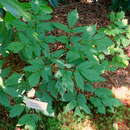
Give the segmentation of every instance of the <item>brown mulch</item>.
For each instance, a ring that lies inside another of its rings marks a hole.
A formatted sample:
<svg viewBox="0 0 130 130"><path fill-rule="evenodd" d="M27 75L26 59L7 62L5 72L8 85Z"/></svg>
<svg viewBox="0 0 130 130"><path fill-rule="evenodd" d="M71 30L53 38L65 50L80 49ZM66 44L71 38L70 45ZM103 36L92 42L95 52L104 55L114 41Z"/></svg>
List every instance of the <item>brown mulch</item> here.
<svg viewBox="0 0 130 130"><path fill-rule="evenodd" d="M105 26L109 24L109 20L107 19L107 15L108 13L105 6L102 5L98 3L92 3L86 4L79 2L75 3L74 3L67 5L61 6L55 9L54 10L53 17L54 15L53 21L57 21L63 23L67 23L67 15L71 10L76 9L77 9L77 10L79 14L79 20L77 24L78 26L85 25L90 25L97 24L97 27L100 27Z"/></svg>
<svg viewBox="0 0 130 130"><path fill-rule="evenodd" d="M7 111L4 107L0 105L0 130L7 130L8 128L13 129L14 129L14 128L16 121L14 117L13 119L9 117L9 113Z"/></svg>

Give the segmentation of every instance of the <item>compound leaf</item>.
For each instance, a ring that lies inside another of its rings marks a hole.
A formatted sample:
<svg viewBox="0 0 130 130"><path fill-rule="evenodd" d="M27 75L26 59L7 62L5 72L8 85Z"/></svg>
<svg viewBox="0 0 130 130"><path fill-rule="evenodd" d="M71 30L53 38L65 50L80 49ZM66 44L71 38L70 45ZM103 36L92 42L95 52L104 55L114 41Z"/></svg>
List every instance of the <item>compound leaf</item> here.
<svg viewBox="0 0 130 130"><path fill-rule="evenodd" d="M13 42L9 44L7 48L9 50L15 53L17 53L23 49L25 45L23 43L19 42Z"/></svg>
<svg viewBox="0 0 130 130"><path fill-rule="evenodd" d="M77 106L77 102L74 100L73 99L70 103L69 102L65 108L65 112L68 112L72 110Z"/></svg>
<svg viewBox="0 0 130 130"><path fill-rule="evenodd" d="M103 114L107 113L106 112L104 105L102 103L101 99L92 97L91 96L90 101L94 106L95 107L97 108L97 112Z"/></svg>
<svg viewBox="0 0 130 130"><path fill-rule="evenodd" d="M78 14L77 10L74 10L69 13L67 18L68 24L70 28L74 26L76 23L79 17Z"/></svg>
<svg viewBox="0 0 130 130"><path fill-rule="evenodd" d="M95 91L95 95L99 97L108 97L112 96L112 92L107 88L96 88Z"/></svg>
<svg viewBox="0 0 130 130"><path fill-rule="evenodd" d="M41 120L41 118L35 114L26 114L22 116L19 120L17 125L21 126L26 125L24 126L29 126L30 129L30 126L32 130L36 130L35 129L37 122Z"/></svg>
<svg viewBox="0 0 130 130"><path fill-rule="evenodd" d="M39 83L40 79L40 72L34 72L36 73L32 73L29 77L28 80L31 87L33 87L37 85Z"/></svg>
<svg viewBox="0 0 130 130"><path fill-rule="evenodd" d="M79 72L74 72L75 79L77 84L77 87L81 89L82 90L84 90L84 78L81 76Z"/></svg>
<svg viewBox="0 0 130 130"><path fill-rule="evenodd" d="M13 73L5 82L6 85L17 85L19 83L19 79L20 79L22 75L17 73Z"/></svg>
<svg viewBox="0 0 130 130"><path fill-rule="evenodd" d="M81 110L83 110L85 113L90 114L91 112L89 108L86 103L87 103L86 98L83 94L78 94L77 98L77 102Z"/></svg>
<svg viewBox="0 0 130 130"><path fill-rule="evenodd" d="M17 92L15 88L11 87L7 87L3 88L3 91L7 94L13 97L19 97L19 93Z"/></svg>
<svg viewBox="0 0 130 130"><path fill-rule="evenodd" d="M0 92L0 104L1 104L6 107L9 107L10 105L9 97L4 93L1 91Z"/></svg>
<svg viewBox="0 0 130 130"><path fill-rule="evenodd" d="M53 24L54 28L55 27L66 32L70 32L69 28L65 25L61 23L55 22Z"/></svg>
<svg viewBox="0 0 130 130"><path fill-rule="evenodd" d="M74 83L72 79L72 72L70 71L64 71L63 78L62 77L62 82L65 87L68 91L73 92L74 88Z"/></svg>
<svg viewBox="0 0 130 130"><path fill-rule="evenodd" d="M20 104L19 104L12 106L12 107L10 111L10 115L8 116L12 117L15 117L20 115L24 110L25 106Z"/></svg>

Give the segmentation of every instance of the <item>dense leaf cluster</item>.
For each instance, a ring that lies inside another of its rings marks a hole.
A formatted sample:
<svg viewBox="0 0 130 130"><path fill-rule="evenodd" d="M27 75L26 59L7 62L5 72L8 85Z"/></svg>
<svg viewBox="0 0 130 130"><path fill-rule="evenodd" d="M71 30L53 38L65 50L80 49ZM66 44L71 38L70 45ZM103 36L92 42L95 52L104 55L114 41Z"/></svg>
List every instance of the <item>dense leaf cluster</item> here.
<svg viewBox="0 0 130 130"><path fill-rule="evenodd" d="M56 102L62 102L65 104L64 111L66 112L73 110L76 115L81 116L83 112L90 115L95 108L97 113L105 114L107 111L114 112L114 108L121 105L119 101L113 97L111 91L106 88L93 88L93 82L105 81L101 74L108 70L112 70L116 67L123 67L127 66L126 60L124 61L124 57L121 57L123 53L123 48L128 45L126 39L130 31L120 20L119 16L123 15L122 13L114 14L112 13L110 17L114 23L107 28L98 30L96 29L96 25L88 26L83 26L77 27L76 25L79 16L77 10L74 10L69 13L67 17L67 25L56 22L50 22L52 17L50 14L50 8L42 8L38 3L30 2L29 11L31 20L25 21L21 21L21 19L16 19L7 23L1 22L0 42L1 44L0 49L0 53L4 58L13 53L19 57L26 64L20 72L16 72L10 67L4 67L6 61L1 59L0 64L1 69L0 86L0 104L8 108L10 112L10 117L23 116L18 120L18 125L24 125L30 129L35 129L37 122L41 120L39 116L34 112L33 107L37 113L40 109L35 109L41 107L41 112L48 116L54 116ZM46 102L48 105L47 110L43 110L41 106L35 106L39 103ZM60 30L64 32L61 36L52 35L55 30ZM28 94L32 88L35 92L31 100L27 100L30 98ZM62 48L56 49L54 48L57 43ZM89 99L85 94L86 92L91 95ZM116 63L115 59L119 60L121 63L114 64ZM36 100L29 106L29 101L31 101ZM124 37L120 39L117 39L118 35ZM105 58L110 55L111 59ZM106 34L112 36L109 38ZM120 60L114 57L120 57ZM121 32L125 29L125 32ZM31 105L35 105L30 108Z"/></svg>
<svg viewBox="0 0 130 130"><path fill-rule="evenodd" d="M129 62L129 57L124 53L124 49L129 45L130 45L130 26L128 25L128 21L129 20L125 19L125 15L124 12L120 12L116 13L112 12L109 17L111 22L111 23L108 27L100 29L105 33L105 34L109 36L113 40L115 44L114 44L110 47L108 53L106 54L109 54L112 58L111 57L112 61L112 64L115 66L120 67L124 67L128 66Z"/></svg>
<svg viewBox="0 0 130 130"><path fill-rule="evenodd" d="M112 2L111 6L112 10L117 11L122 11L120 10L126 11L130 11L130 0L112 0L111 4Z"/></svg>

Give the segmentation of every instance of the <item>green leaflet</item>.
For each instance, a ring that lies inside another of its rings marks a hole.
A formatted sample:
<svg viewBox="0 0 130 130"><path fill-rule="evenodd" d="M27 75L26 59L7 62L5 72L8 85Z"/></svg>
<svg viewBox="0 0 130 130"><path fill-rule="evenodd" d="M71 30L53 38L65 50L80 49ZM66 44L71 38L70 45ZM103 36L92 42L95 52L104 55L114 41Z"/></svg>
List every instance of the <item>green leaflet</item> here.
<svg viewBox="0 0 130 130"><path fill-rule="evenodd" d="M0 87L2 88L6 87L4 85L3 79L4 78L0 77Z"/></svg>
<svg viewBox="0 0 130 130"><path fill-rule="evenodd" d="M95 91L94 87L90 84L86 84L88 85L85 85L84 89L86 90L84 91L91 92L93 93Z"/></svg>
<svg viewBox="0 0 130 130"><path fill-rule="evenodd" d="M36 92L36 96L38 96L41 100L41 101L49 103L49 105L52 105L53 98L47 93L42 93L38 92L37 94Z"/></svg>
<svg viewBox="0 0 130 130"><path fill-rule="evenodd" d="M35 46L34 44L34 54L36 57L40 57L41 55L41 47L40 46L36 44Z"/></svg>
<svg viewBox="0 0 130 130"><path fill-rule="evenodd" d="M29 128L29 130L35 130L36 128L36 126L37 122L41 120L41 118L35 114L26 114L22 116L19 120L17 125L20 126L26 125L25 126L25 128Z"/></svg>
<svg viewBox="0 0 130 130"><path fill-rule="evenodd" d="M28 37L26 36L27 35L22 32L19 32L18 34L19 38L22 43L26 43L27 44L31 42L29 38L28 40ZM22 24L21 26L23 26Z"/></svg>
<svg viewBox="0 0 130 130"><path fill-rule="evenodd" d="M84 79L80 74L79 72L75 72L74 74L77 85L77 87L81 89L82 90L84 90Z"/></svg>
<svg viewBox="0 0 130 130"><path fill-rule="evenodd" d="M118 38L116 39L115 39L117 43L121 46L122 44L123 47L127 47L129 45L130 41L129 39L122 35L120 35L116 37Z"/></svg>
<svg viewBox="0 0 130 130"><path fill-rule="evenodd" d="M40 72L35 72L31 74L28 78L29 83L30 87L34 87L35 86L39 83L40 79Z"/></svg>
<svg viewBox="0 0 130 130"><path fill-rule="evenodd" d="M49 1L51 5L51 6L56 7L58 6L59 2L58 0L49 0Z"/></svg>
<svg viewBox="0 0 130 130"><path fill-rule="evenodd" d="M74 100L73 100L69 102L65 108L65 110L63 111L68 112L72 110L77 106L77 102Z"/></svg>
<svg viewBox="0 0 130 130"><path fill-rule="evenodd" d="M40 69L42 66L43 68L44 63L43 59L41 58L43 57L38 57L36 58L28 61L28 62L33 65L41 65Z"/></svg>
<svg viewBox="0 0 130 130"><path fill-rule="evenodd" d="M10 102L9 98L6 94L1 91L0 92L0 104L1 104L6 107L10 107Z"/></svg>
<svg viewBox="0 0 130 130"><path fill-rule="evenodd" d="M82 40L85 41L92 40L94 38L92 37L96 32L96 25L91 25L93 26L87 26L86 30L87 31L83 33L82 36Z"/></svg>
<svg viewBox="0 0 130 130"><path fill-rule="evenodd" d="M92 82L99 81L104 81L104 78L100 76L100 75L102 71L101 69L100 71L101 67L98 63L99 62L91 61L86 61L84 62L83 62L80 64L79 65L77 68L81 74L83 76L88 80Z"/></svg>
<svg viewBox="0 0 130 130"><path fill-rule="evenodd" d="M96 88L94 92L96 96L101 97L111 97L112 95L111 89L110 91L108 88Z"/></svg>
<svg viewBox="0 0 130 130"><path fill-rule="evenodd" d="M37 28L39 32L43 32L46 31L44 32L52 31L54 29L51 23L47 22L43 22L45 23L39 23Z"/></svg>
<svg viewBox="0 0 130 130"><path fill-rule="evenodd" d="M96 46L98 47L96 48L100 51L106 50L107 48L113 44L113 42L107 37L103 37L103 38L96 41L94 41Z"/></svg>
<svg viewBox="0 0 130 130"><path fill-rule="evenodd" d="M115 13L116 17L116 20L120 20L125 18L125 14L122 10L120 13L119 11L116 15Z"/></svg>
<svg viewBox="0 0 130 130"><path fill-rule="evenodd" d="M78 71L79 70L86 69L92 69L95 65L98 66L98 62L92 61L85 61L83 62L77 66Z"/></svg>
<svg viewBox="0 0 130 130"><path fill-rule="evenodd" d="M72 62L80 58L80 55L75 51L68 51L66 58L69 62Z"/></svg>
<svg viewBox="0 0 130 130"><path fill-rule="evenodd" d="M77 103L80 109L84 111L85 113L90 114L91 114L91 112L89 108L86 103L87 103L86 98L83 94L79 94L77 97Z"/></svg>
<svg viewBox="0 0 130 130"><path fill-rule="evenodd" d="M52 82L49 82L48 85L48 89L47 89L51 94L52 96L56 98L58 95L58 89L56 87L52 87L55 86L56 82L55 80L52 80Z"/></svg>
<svg viewBox="0 0 130 130"><path fill-rule="evenodd" d="M25 18L26 20L30 20L30 14L24 11L18 4L19 3L14 0L13 1L7 0L6 1L0 0L0 2L10 13L16 17L19 17L20 19L21 16Z"/></svg>
<svg viewBox="0 0 130 130"><path fill-rule="evenodd" d="M72 92L74 91L74 83L72 79L72 72L70 71L64 71L62 81L63 86L69 91Z"/></svg>
<svg viewBox="0 0 130 130"><path fill-rule="evenodd" d="M45 40L44 38L45 42L50 43L55 43L56 41L56 36L50 35L46 37L45 36Z"/></svg>
<svg viewBox="0 0 130 130"><path fill-rule="evenodd" d="M8 86L16 85L20 83L20 79L22 78L22 75L17 73L14 73L9 77L8 78L5 82L5 85Z"/></svg>
<svg viewBox="0 0 130 130"><path fill-rule="evenodd" d="M3 91L7 94L11 96L16 98L19 97L20 97L19 91L18 93L16 89L17 88L11 87L6 87L2 89L4 90Z"/></svg>
<svg viewBox="0 0 130 130"><path fill-rule="evenodd" d="M12 117L15 117L21 115L21 114L24 110L25 106L21 104L19 104L12 106L12 107L10 111L10 115L8 116Z"/></svg>
<svg viewBox="0 0 130 130"><path fill-rule="evenodd" d="M63 56L65 52L64 50L58 50L54 52L53 52L51 56L53 58L59 58Z"/></svg>
<svg viewBox="0 0 130 130"><path fill-rule="evenodd" d="M42 11L46 14L51 14L53 12L52 8L46 5L43 5L42 7ZM44 2L45 2L45 1L44 0Z"/></svg>
<svg viewBox="0 0 130 130"><path fill-rule="evenodd" d="M74 114L75 115L81 117L82 117L82 114L79 107L76 107Z"/></svg>
<svg viewBox="0 0 130 130"><path fill-rule="evenodd" d="M47 14L43 14L39 16L37 16L38 21L39 20L49 20L53 17L51 15Z"/></svg>
<svg viewBox="0 0 130 130"><path fill-rule="evenodd" d="M40 70L41 69L43 69L43 66L39 64L35 64L33 65L24 67L24 71L27 72L36 72Z"/></svg>
<svg viewBox="0 0 130 130"><path fill-rule="evenodd" d="M50 78L52 74L51 71L51 67L47 66L42 70L42 75L40 75L44 78L43 79L45 82L49 82Z"/></svg>
<svg viewBox="0 0 130 130"><path fill-rule="evenodd" d="M43 51L42 51L45 57L49 58L50 56L50 52L49 45L47 44L43 44L42 47Z"/></svg>
<svg viewBox="0 0 130 130"><path fill-rule="evenodd" d="M70 28L74 26L77 22L78 18L79 18L77 10L74 10L69 13L67 18L68 24Z"/></svg>
<svg viewBox="0 0 130 130"><path fill-rule="evenodd" d="M69 33L70 32L69 28L65 25L61 23L55 22L53 22L53 25L54 27L64 31Z"/></svg>
<svg viewBox="0 0 130 130"><path fill-rule="evenodd" d="M71 36L70 41L71 42L74 44L77 43L79 43L79 42L81 39L81 37L77 36L73 35L75 36ZM76 45L77 45L78 44L76 44Z"/></svg>
<svg viewBox="0 0 130 130"><path fill-rule="evenodd" d="M91 114L91 112L89 108L86 104L80 104L80 109L82 110L87 114Z"/></svg>
<svg viewBox="0 0 130 130"><path fill-rule="evenodd" d="M129 63L128 58L129 60L128 56L123 54L124 55L119 54L121 55L115 56L113 57L112 61L113 65L120 67L127 67Z"/></svg>
<svg viewBox="0 0 130 130"><path fill-rule="evenodd" d="M21 57L25 60L30 60L34 58L33 53L34 49L33 51L33 46L29 45L27 45L24 50L22 50L21 54L20 52Z"/></svg>
<svg viewBox="0 0 130 130"><path fill-rule="evenodd" d="M25 45L24 43L18 42L13 42L9 44L7 48L9 50L15 53L17 53L23 49Z"/></svg>
<svg viewBox="0 0 130 130"><path fill-rule="evenodd" d="M95 71L97 70L90 70L92 69L85 70L87 69L82 69L80 72L86 79L92 82L100 81L104 81L104 77L103 79L98 72Z"/></svg>
<svg viewBox="0 0 130 130"><path fill-rule="evenodd" d="M89 107L86 105L86 97L82 94L78 94L77 96L73 94L70 93L66 94L65 93L64 99L63 97L64 101L70 101L65 108L65 112L69 112L71 110L75 109L75 114L77 115L81 115L80 110L82 110L86 113L89 114L91 114Z"/></svg>
<svg viewBox="0 0 130 130"><path fill-rule="evenodd" d="M72 32L75 33L83 33L81 32L87 33L88 26L82 26L80 27L76 27L72 29Z"/></svg>
<svg viewBox="0 0 130 130"><path fill-rule="evenodd" d="M97 108L97 112L103 114L107 113L106 112L104 105L102 103L101 99L92 97L91 96L90 101L94 106L95 107Z"/></svg>
<svg viewBox="0 0 130 130"><path fill-rule="evenodd" d="M10 32L6 26L6 24L5 23L1 21L0 24L0 29L1 27L0 32L0 42L8 42L6 41L10 42L10 36L9 38L10 34L9 36Z"/></svg>
<svg viewBox="0 0 130 130"><path fill-rule="evenodd" d="M65 65L64 60L59 60L56 59L52 60L58 67L63 69L64 68L68 68L69 69L73 67L73 65L71 64L66 64Z"/></svg>
<svg viewBox="0 0 130 130"><path fill-rule="evenodd" d="M110 97L104 97L106 98L102 98L102 101L105 106L110 107L118 107L122 105L120 101L117 99Z"/></svg>
<svg viewBox="0 0 130 130"><path fill-rule="evenodd" d="M69 40L67 36L60 36L56 38L56 41L59 42L66 44L68 44Z"/></svg>
<svg viewBox="0 0 130 130"><path fill-rule="evenodd" d="M0 67L1 69L4 63L4 61L2 59L0 62Z"/></svg>
<svg viewBox="0 0 130 130"><path fill-rule="evenodd" d="M66 102L74 100L76 100L76 95L77 97L76 92L72 93L73 92L67 92L69 93L65 93L62 98L61 100Z"/></svg>
<svg viewBox="0 0 130 130"><path fill-rule="evenodd" d="M57 92L63 97L66 92L66 88L64 87L61 79L57 81L55 85L55 89L57 89Z"/></svg>

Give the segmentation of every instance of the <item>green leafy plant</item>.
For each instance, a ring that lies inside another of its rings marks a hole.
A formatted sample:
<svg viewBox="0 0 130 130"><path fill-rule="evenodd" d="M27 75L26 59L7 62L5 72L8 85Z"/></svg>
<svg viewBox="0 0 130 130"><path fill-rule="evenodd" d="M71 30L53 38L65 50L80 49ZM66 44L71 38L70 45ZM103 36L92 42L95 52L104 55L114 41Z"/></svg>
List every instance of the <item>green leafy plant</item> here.
<svg viewBox="0 0 130 130"><path fill-rule="evenodd" d="M13 1L8 0L2 1L4 0L0 0L0 4L6 9L14 16L19 18L22 17L27 20L31 19L30 18L29 12L28 14L21 6L20 6L18 1L16 0L11 0Z"/></svg>
<svg viewBox="0 0 130 130"><path fill-rule="evenodd" d="M111 6L112 10L117 11L122 11L120 10L129 11L130 9L130 0L112 0L112 2Z"/></svg>
<svg viewBox="0 0 130 130"><path fill-rule="evenodd" d="M58 0L49 0L50 4L54 7L57 7L59 2Z"/></svg>
<svg viewBox="0 0 130 130"><path fill-rule="evenodd" d="M112 12L109 17L111 22L111 24L106 27L102 29L105 34L109 36L113 40L115 44L114 44L110 47L109 47L108 51L109 49L108 53L112 60L112 64L116 66L117 67L127 67L129 63L129 57L124 53L124 49L129 45L130 45L130 25L129 27L127 19L125 19L125 14L124 12L120 12L116 13Z"/></svg>
<svg viewBox="0 0 130 130"><path fill-rule="evenodd" d="M30 2L31 6L30 10L31 20L27 21L27 22L16 19L10 23L10 27L15 34L14 39L1 40L1 53L4 58L12 53L16 56L21 60L27 64L21 68L19 72L14 71L12 67L5 67L6 60L2 60L0 65L2 70L1 72L0 85L0 103L8 109L10 113L10 117L16 117L21 116L18 122L18 126L24 126L29 129L35 129L37 123L42 120L39 115L39 111L48 116L54 116L55 108L52 108L60 102L64 102L64 112L74 111L75 115L81 116L83 112L87 114L92 114L91 108L95 109L98 113L105 114L107 111L114 112L114 107L120 106L121 104L117 99L113 98L112 94L110 90L106 88L93 88L93 82L106 81L101 75L111 67L112 68L112 62L105 58L110 47L115 45L110 38L106 36L103 32L96 29L96 25L89 26L85 26L77 27L76 24L78 20L78 14L77 10L74 10L69 13L67 19L67 26L61 23L55 22L49 22L52 16L50 14L50 9L44 8L40 8L38 4L34 2ZM64 31L63 35L59 36L53 35L52 31L58 30L56 29ZM92 96L88 99L84 92L89 92ZM27 94L32 91L32 87L33 89L32 95L31 97ZM54 48L57 43L61 48ZM8 28L5 26L6 30Z"/></svg>
<svg viewBox="0 0 130 130"><path fill-rule="evenodd" d="M103 129L101 130L106 130L106 129L110 130L114 130L121 127L122 128L124 128L125 125L125 127L127 126L127 122L129 122L129 117L130 119L129 115L130 111L129 108L125 107L127 106L124 106L117 108L115 113L113 114L109 113L107 116L103 115L102 116L98 115L97 114L98 118L99 119L95 119L95 115L93 115L93 118L96 120L94 121L96 125L98 130ZM128 127L129 129L129 125L128 123Z"/></svg>

